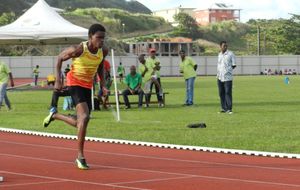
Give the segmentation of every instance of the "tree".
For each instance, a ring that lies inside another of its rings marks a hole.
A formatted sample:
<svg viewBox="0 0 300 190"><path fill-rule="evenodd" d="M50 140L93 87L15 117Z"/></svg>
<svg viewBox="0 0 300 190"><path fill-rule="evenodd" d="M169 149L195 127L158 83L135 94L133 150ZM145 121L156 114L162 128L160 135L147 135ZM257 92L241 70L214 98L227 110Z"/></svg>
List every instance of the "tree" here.
<svg viewBox="0 0 300 190"><path fill-rule="evenodd" d="M182 12L175 15L174 14L174 19L178 24L178 26L174 28L173 33L174 36L178 36L189 37L193 39L195 39L201 37L202 35L200 31L197 23L195 19L187 14Z"/></svg>
<svg viewBox="0 0 300 190"><path fill-rule="evenodd" d="M15 14L11 12L9 13L3 13L0 17L0 26L9 24L10 23L14 21L15 19Z"/></svg>
<svg viewBox="0 0 300 190"><path fill-rule="evenodd" d="M289 19L264 20L253 20L253 19L248 22L252 27L253 30L246 35L245 38L248 42L248 43L252 43L257 41L257 26L261 27L261 34L260 39L265 41L266 54L274 54L278 55L283 54L300 54L300 15L294 15Z"/></svg>

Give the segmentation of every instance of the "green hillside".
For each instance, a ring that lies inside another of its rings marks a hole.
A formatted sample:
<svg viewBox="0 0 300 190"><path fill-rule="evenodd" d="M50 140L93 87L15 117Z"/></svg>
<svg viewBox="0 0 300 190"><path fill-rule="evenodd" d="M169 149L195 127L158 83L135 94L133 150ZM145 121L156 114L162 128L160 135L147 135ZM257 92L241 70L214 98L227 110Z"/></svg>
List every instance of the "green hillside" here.
<svg viewBox="0 0 300 190"><path fill-rule="evenodd" d="M151 15L138 13L130 13L130 12L118 9L108 9L90 8L85 9L77 9L74 11L66 13L63 16L67 19L73 23L86 27L91 23L95 21L103 24L111 34L116 34L121 33L125 35L135 32L140 31L149 31L153 32L157 29L165 28L166 32L167 31L173 30L169 23L167 23L164 19L159 17L155 17Z"/></svg>
<svg viewBox="0 0 300 190"><path fill-rule="evenodd" d="M130 12L150 14L151 12L152 11L145 6L137 1L133 0L128 1L124 0L46 0L47 3L51 6L63 9L70 10L74 10L78 8L90 8L94 7L99 8L115 8L125 10ZM15 15L19 15L23 12L22 11L27 9L35 3L38 1L36 0L9 0L3 1L4 0L0 1L0 14L4 12L13 12L17 14Z"/></svg>

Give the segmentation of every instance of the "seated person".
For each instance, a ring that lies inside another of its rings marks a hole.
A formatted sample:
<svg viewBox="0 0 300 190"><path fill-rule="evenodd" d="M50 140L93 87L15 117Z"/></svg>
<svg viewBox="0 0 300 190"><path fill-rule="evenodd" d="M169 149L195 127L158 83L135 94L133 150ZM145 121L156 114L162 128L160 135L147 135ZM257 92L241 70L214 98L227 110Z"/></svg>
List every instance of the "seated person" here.
<svg viewBox="0 0 300 190"><path fill-rule="evenodd" d="M139 100L138 107L140 108L142 107L143 97L143 91L141 87L142 81L142 75L136 72L136 68L133 64L130 68L130 74L127 75L125 79L125 84L127 84L127 89L125 89L122 93L124 99L125 105L126 106L125 109L127 109L131 108L128 97L128 95L132 94L138 94L139 96Z"/></svg>
<svg viewBox="0 0 300 190"><path fill-rule="evenodd" d="M55 78L54 74L49 74L47 77L47 85L50 86L50 85L54 86L55 84L56 76Z"/></svg>

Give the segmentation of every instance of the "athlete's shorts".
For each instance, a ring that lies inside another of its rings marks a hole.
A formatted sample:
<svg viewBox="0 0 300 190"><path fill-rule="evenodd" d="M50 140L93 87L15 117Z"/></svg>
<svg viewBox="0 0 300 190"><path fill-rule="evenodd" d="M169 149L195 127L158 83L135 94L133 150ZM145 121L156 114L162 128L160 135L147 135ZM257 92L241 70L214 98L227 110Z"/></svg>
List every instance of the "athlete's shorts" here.
<svg viewBox="0 0 300 190"><path fill-rule="evenodd" d="M85 102L87 103L90 112L92 110L91 97L91 89L86 88L79 86L70 86L68 87L69 91L70 95L71 95L74 102L74 105L77 106L77 104Z"/></svg>

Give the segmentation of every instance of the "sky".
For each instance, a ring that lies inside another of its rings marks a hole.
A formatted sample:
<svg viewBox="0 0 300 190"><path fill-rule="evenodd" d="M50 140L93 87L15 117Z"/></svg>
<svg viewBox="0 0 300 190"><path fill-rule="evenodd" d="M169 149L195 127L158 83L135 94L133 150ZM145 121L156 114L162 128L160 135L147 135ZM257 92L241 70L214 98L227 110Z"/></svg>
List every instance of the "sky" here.
<svg viewBox="0 0 300 190"><path fill-rule="evenodd" d="M292 16L288 13L299 14L300 16L300 0L216 0L218 1L212 0L137 0L142 3L146 6L153 11L158 10L172 8L181 6L187 8L198 8L202 9L209 8L212 4L217 3L224 3L228 5L233 5L234 8L242 9L241 12L241 21L246 22L250 19L270 19L285 18L289 18Z"/></svg>

